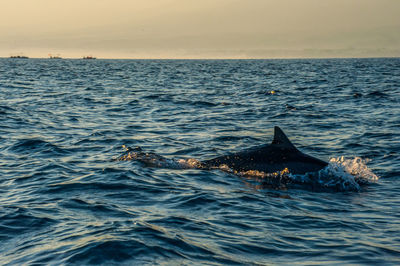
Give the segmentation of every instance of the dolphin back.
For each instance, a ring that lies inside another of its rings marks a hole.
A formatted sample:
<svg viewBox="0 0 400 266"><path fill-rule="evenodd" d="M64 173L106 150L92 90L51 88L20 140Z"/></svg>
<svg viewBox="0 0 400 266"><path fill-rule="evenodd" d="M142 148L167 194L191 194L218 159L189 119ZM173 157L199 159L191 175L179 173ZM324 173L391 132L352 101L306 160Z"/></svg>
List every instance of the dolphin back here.
<svg viewBox="0 0 400 266"><path fill-rule="evenodd" d="M308 172L317 172L329 164L323 161L303 153L296 148L281 129L277 125L274 128L274 137L272 143L268 145L264 145L248 149L228 155L222 156L209 160L203 162L202 165L206 168L220 167L221 165L225 165L236 171L242 171L255 170L270 173L283 170L286 168L293 174L304 174Z"/></svg>

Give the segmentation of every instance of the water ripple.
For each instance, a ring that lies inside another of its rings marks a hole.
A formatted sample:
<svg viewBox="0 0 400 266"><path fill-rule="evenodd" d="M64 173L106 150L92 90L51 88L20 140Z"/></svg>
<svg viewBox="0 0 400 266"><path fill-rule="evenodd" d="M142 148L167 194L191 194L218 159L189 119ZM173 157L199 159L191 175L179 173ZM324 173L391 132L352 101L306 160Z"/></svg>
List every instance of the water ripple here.
<svg viewBox="0 0 400 266"><path fill-rule="evenodd" d="M1 263L7 265L89 265L174 265L178 264L213 265L325 264L376 264L395 265L399 263L400 163L398 156L400 137L398 130L400 123L400 62L399 58L295 60L50 60L40 59L18 60L3 58L0 62L0 216ZM155 168L137 161L123 161L115 160L125 154L121 146L141 148L144 153L156 154L173 162L191 159L203 160L270 142L274 125L282 127L297 147L306 153L325 160L332 159L326 172L307 183L305 177L291 177L301 185L272 186L247 177L220 170Z"/></svg>

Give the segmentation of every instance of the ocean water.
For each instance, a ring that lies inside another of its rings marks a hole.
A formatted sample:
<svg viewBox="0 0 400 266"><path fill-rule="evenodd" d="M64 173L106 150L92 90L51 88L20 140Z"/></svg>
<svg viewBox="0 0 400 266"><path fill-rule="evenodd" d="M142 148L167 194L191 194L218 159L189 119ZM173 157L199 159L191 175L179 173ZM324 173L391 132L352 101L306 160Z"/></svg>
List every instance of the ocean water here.
<svg viewBox="0 0 400 266"><path fill-rule="evenodd" d="M88 60L8 59L2 58L0 65L0 265L177 265L372 264L399 265L400 258L400 59L240 60ZM208 159L272 141L274 125L281 127L294 144L303 152L330 162L320 177L312 182L305 176L287 176L273 185L266 183L263 176L240 175L219 169L180 169L175 163ZM155 156L153 165L136 160L120 160L127 155L126 146Z"/></svg>

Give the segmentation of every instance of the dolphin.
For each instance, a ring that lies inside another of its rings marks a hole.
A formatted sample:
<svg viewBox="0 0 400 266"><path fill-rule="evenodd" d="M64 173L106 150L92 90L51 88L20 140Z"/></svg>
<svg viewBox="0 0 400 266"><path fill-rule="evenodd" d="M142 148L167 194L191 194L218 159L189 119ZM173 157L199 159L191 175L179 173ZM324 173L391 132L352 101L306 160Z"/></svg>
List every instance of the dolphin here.
<svg viewBox="0 0 400 266"><path fill-rule="evenodd" d="M244 172L254 170L260 171L266 173L274 173L286 169L292 174L304 174L312 172L317 172L326 167L328 163L303 153L296 148L278 126L274 126L274 137L272 143L255 147L242 151L228 155L222 156L201 162L203 168L213 168L225 165L231 169L238 172Z"/></svg>

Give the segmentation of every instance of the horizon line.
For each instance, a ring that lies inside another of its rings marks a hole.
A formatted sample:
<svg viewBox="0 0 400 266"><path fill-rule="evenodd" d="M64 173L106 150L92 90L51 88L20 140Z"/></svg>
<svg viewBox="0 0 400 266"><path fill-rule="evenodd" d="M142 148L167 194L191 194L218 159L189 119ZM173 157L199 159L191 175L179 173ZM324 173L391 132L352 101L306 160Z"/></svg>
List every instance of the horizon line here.
<svg viewBox="0 0 400 266"><path fill-rule="evenodd" d="M102 60L283 60L287 59L288 60L311 59L363 59L396 58L400 58L400 56L361 56L338 56L316 57L268 57L262 57L258 58L252 57L245 58L245 57L236 58L230 57L214 57L216 58L208 57L201 58L199 57L192 57L194 58L186 57L153 57L155 58L147 57L134 57L130 58L96 57L92 59L89 59L81 57L63 57L59 58L41 57L31 57L24 55L27 58L12 58L12 56L0 56L0 59L43 59L56 60L54 61L61 60L87 60L91 61Z"/></svg>

